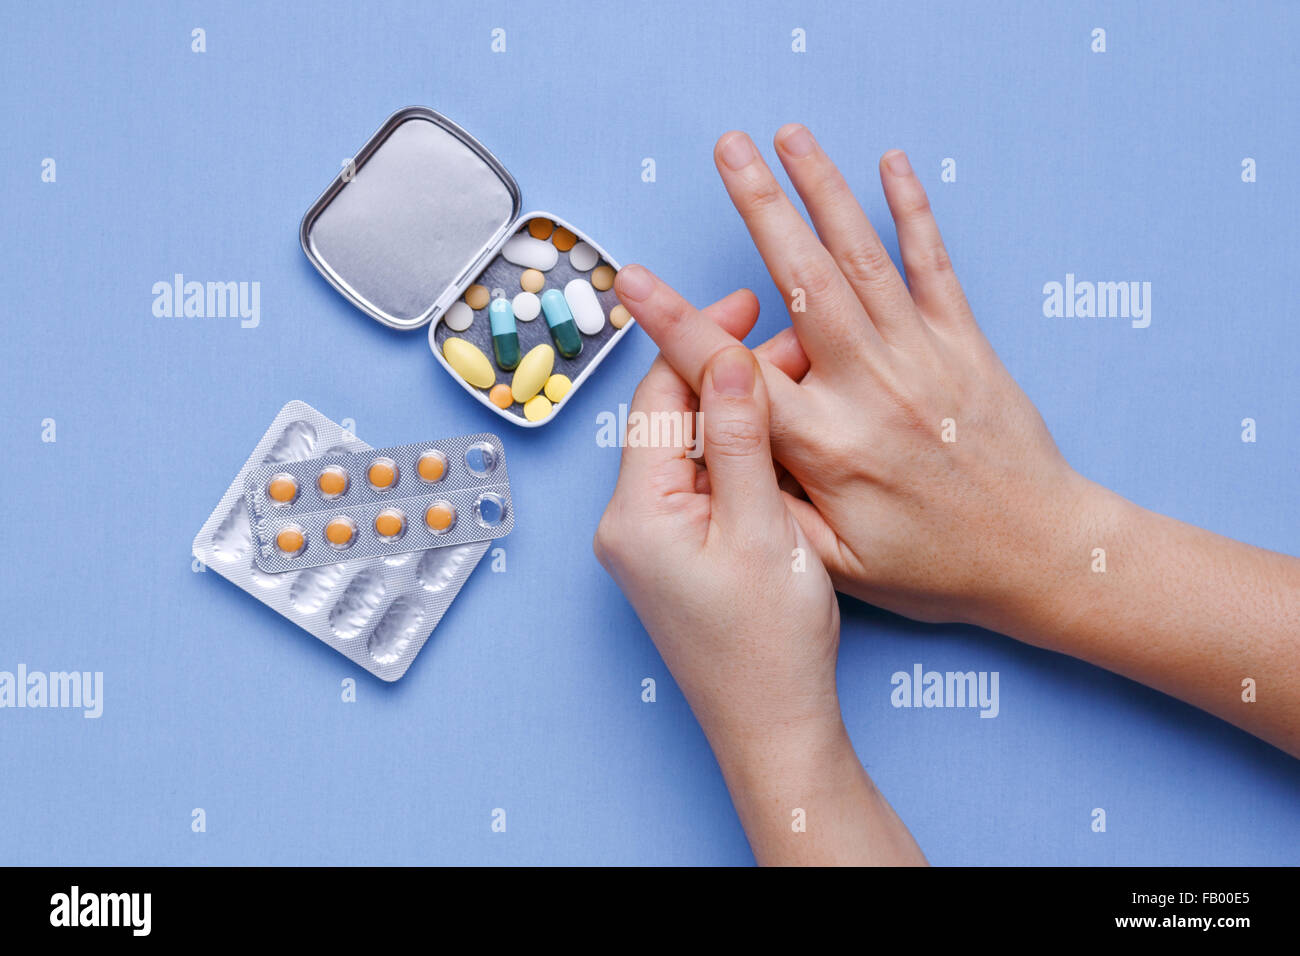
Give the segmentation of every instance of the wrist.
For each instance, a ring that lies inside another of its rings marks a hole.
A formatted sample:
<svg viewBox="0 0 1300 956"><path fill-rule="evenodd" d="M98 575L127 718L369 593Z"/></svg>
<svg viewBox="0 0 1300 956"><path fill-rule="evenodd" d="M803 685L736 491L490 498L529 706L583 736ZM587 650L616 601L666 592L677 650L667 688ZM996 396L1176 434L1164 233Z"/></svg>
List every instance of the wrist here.
<svg viewBox="0 0 1300 956"><path fill-rule="evenodd" d="M1029 520L1018 530L1020 543L1015 558L1004 563L1004 574L995 575L988 592L973 602L967 622L1038 646L1051 645L1055 633L1066 633L1090 612L1105 577L1106 562L1127 510L1136 508L1126 500L1069 469L1064 478L1055 479L1036 505L1023 509Z"/></svg>
<svg viewBox="0 0 1300 956"><path fill-rule="evenodd" d="M760 725L755 723L732 723L705 728L712 748L731 789L741 788L748 792L759 792L783 785L800 786L798 782L829 779L827 772L842 767L846 758L856 766L856 758L840 713L837 696L832 693L830 703L823 711L793 718L770 718Z"/></svg>

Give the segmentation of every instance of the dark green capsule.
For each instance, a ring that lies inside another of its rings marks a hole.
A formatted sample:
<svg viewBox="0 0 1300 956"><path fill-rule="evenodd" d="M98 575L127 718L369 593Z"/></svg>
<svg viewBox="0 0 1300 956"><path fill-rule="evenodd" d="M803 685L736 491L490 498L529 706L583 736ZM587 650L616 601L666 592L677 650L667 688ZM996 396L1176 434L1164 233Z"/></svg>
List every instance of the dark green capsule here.
<svg viewBox="0 0 1300 956"><path fill-rule="evenodd" d="M581 352L583 343L574 318L563 293L557 289L548 289L541 297L542 308L559 354L566 358L572 359Z"/></svg>
<svg viewBox="0 0 1300 956"><path fill-rule="evenodd" d="M509 371L514 370L521 360L521 356L515 318L511 304L505 297L499 297L492 301L489 310L489 315L494 354L498 365L502 370Z"/></svg>

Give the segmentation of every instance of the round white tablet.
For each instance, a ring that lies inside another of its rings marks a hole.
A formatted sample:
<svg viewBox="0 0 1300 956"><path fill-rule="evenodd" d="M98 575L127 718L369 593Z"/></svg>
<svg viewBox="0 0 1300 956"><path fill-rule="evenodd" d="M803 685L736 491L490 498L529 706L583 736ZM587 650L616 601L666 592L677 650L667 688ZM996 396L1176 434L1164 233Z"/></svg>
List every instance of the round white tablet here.
<svg viewBox="0 0 1300 956"><path fill-rule="evenodd" d="M462 332L468 329L474 320L474 310L463 301L458 301L446 311L443 321L448 328L456 332Z"/></svg>
<svg viewBox="0 0 1300 956"><path fill-rule="evenodd" d="M593 268L599 259L598 254L592 246L584 242L580 242L569 252L569 257L572 267L576 270L585 272Z"/></svg>
<svg viewBox="0 0 1300 956"><path fill-rule="evenodd" d="M512 301L512 307L515 318L524 321L533 321L541 312L541 303L539 297L532 292L524 291L517 294Z"/></svg>

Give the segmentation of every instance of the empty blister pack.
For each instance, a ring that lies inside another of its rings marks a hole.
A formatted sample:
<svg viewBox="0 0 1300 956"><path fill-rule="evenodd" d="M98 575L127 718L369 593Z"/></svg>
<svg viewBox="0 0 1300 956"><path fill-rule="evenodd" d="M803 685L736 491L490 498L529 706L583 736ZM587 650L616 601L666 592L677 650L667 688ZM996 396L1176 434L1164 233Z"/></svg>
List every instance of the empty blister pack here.
<svg viewBox="0 0 1300 956"><path fill-rule="evenodd" d="M194 539L193 554L204 564L381 679L392 682L402 677L492 542L487 540L427 550L347 559L339 563L272 574L257 568L255 543L244 494L249 473L268 465L284 465L309 459L369 451L371 447L305 403L292 400L281 409Z"/></svg>
<svg viewBox="0 0 1300 956"><path fill-rule="evenodd" d="M513 528L513 515L504 449L497 435L482 433L451 439L262 466L246 475L245 498L252 525L259 569L272 573L336 563L347 558L378 556L443 547L502 537Z"/></svg>

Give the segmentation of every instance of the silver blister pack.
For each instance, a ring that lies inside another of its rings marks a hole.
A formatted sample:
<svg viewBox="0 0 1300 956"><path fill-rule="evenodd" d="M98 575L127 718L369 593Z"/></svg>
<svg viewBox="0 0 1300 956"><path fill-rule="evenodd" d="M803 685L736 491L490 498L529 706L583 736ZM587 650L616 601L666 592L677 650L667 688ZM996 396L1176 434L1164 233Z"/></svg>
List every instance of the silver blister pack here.
<svg viewBox="0 0 1300 956"><path fill-rule="evenodd" d="M248 474L266 465L286 465L308 459L369 451L371 447L302 401L291 401L281 409L194 539L193 555L213 570L378 677L391 682L402 677L491 543L487 540L420 551L350 559L338 563L273 574L259 569L255 562L256 551L244 493Z"/></svg>
<svg viewBox="0 0 1300 956"><path fill-rule="evenodd" d="M263 465L250 472L245 478L245 501L252 524L256 564L261 570L274 573L336 563L351 558L380 556L501 538L513 528L513 511L504 449L498 437L486 432L457 438Z"/></svg>

